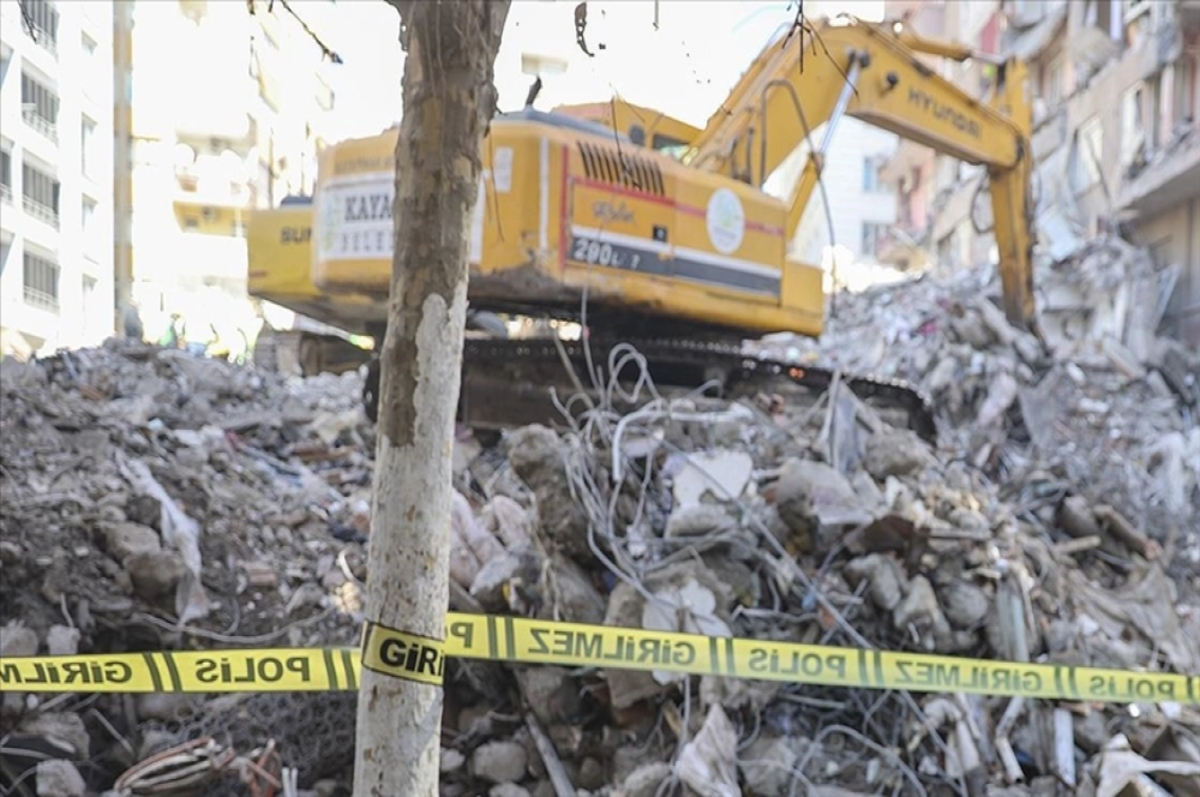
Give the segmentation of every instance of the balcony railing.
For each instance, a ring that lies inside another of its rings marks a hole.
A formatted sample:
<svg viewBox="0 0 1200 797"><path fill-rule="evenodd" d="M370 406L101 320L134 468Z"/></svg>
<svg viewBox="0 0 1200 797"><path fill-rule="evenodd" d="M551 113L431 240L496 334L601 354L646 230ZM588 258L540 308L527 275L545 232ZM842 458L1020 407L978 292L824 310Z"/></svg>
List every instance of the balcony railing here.
<svg viewBox="0 0 1200 797"><path fill-rule="evenodd" d="M44 118L34 108L25 108L22 114L25 121L29 126L36 130L54 143L58 143L57 129L56 124Z"/></svg>
<svg viewBox="0 0 1200 797"><path fill-rule="evenodd" d="M23 207L26 213L37 218L57 230L60 226L59 214L55 210L39 201L27 196L23 198Z"/></svg>
<svg viewBox="0 0 1200 797"><path fill-rule="evenodd" d="M11 186L4 184L0 184L0 203L11 205L13 200L13 194Z"/></svg>
<svg viewBox="0 0 1200 797"><path fill-rule="evenodd" d="M59 311L59 301L57 297L44 291L28 286L24 286L24 299L26 304L55 312Z"/></svg>
<svg viewBox="0 0 1200 797"><path fill-rule="evenodd" d="M52 37L50 33L40 26L32 23L31 28L33 37L37 44L54 57L58 55L56 39Z"/></svg>

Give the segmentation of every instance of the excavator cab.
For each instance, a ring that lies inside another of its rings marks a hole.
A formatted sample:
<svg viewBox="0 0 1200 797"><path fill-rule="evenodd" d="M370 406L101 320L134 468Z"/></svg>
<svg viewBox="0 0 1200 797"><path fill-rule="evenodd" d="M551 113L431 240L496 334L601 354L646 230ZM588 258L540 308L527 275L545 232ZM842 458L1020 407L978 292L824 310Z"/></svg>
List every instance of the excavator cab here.
<svg viewBox="0 0 1200 797"><path fill-rule="evenodd" d="M703 130L658 111L629 103L623 100L615 99L609 102L560 105L553 109L555 113L596 123L625 134L634 145L655 151L680 161Z"/></svg>

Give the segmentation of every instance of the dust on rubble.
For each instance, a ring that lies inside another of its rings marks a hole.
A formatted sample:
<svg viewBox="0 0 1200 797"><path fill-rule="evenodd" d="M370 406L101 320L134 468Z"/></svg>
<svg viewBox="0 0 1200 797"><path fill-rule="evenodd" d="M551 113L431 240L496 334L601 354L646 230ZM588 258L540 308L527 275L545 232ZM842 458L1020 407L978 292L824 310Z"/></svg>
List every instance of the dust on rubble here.
<svg viewBox="0 0 1200 797"><path fill-rule="evenodd" d="M462 430L455 446L451 609L782 641L1194 674L1200 671L1200 454L1194 355L1144 332L1141 321L1108 319L1068 344L1049 332L1051 351L1006 324L978 276L947 281L921 281L842 299L825 341L766 340L773 353L918 381L935 399L943 429L936 448L887 423L840 384L801 414L770 394L732 403L701 397L656 400L624 419L603 404L560 426L516 429L488 448ZM32 364L4 363L0 496L0 654L355 643L361 618L373 437L357 406L358 376L291 380L150 348L111 345ZM440 761L444 796L881 794L1200 794L1200 710L1177 703L1111 704L860 690L704 676L450 660ZM58 795L110 788L119 774L155 753L190 744L182 755L236 758L206 781L207 794L235 794L294 774L297 794L348 794L354 742L354 694L98 696L67 701L5 692L2 778ZM1114 261L1136 276L1143 265L1118 242L1103 242L1079 255L1080 284L1109 286Z"/></svg>

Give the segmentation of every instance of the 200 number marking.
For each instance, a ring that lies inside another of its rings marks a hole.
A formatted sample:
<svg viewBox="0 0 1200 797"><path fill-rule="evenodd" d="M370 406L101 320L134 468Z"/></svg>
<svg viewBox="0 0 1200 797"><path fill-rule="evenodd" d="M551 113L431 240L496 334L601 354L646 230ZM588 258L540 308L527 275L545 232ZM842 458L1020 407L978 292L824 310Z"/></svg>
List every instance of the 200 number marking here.
<svg viewBox="0 0 1200 797"><path fill-rule="evenodd" d="M634 254L629 255L627 263L625 257L609 243L587 238L577 237L574 241L571 259L591 265L612 266L636 270L640 260L640 255Z"/></svg>

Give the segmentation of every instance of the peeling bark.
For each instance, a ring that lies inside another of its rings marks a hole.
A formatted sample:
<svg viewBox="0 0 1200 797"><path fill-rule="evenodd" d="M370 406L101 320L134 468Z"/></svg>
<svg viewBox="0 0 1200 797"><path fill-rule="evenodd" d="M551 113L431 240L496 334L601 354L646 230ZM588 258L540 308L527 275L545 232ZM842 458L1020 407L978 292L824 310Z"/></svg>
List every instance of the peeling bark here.
<svg viewBox="0 0 1200 797"><path fill-rule="evenodd" d="M480 176L482 141L497 103L492 71L510 0L388 0L398 9L407 56L403 84L403 114L396 152L395 244L388 327L381 351L381 381L366 604L367 617L381 625L442 640L448 597L453 429L459 391L468 280L468 233ZM363 670L358 704L355 794L361 797L433 797L438 791L442 689Z"/></svg>

